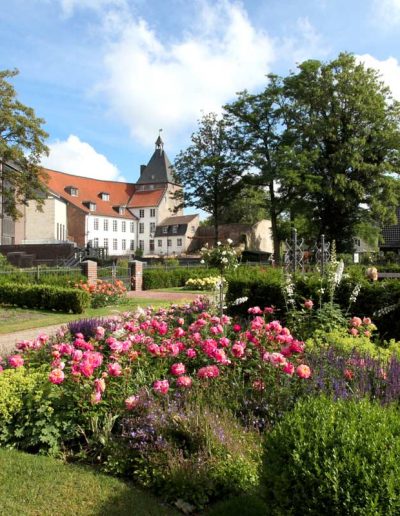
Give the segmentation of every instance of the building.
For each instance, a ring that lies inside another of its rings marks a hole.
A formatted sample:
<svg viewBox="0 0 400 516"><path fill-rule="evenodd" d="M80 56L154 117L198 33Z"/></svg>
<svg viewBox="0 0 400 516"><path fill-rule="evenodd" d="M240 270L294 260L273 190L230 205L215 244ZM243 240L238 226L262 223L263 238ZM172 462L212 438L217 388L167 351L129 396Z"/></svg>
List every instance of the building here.
<svg viewBox="0 0 400 516"><path fill-rule="evenodd" d="M396 211L397 220L397 224L385 225L382 230L382 235L383 241L380 245L380 250L385 252L390 251L400 254L400 206Z"/></svg>
<svg viewBox="0 0 400 516"><path fill-rule="evenodd" d="M22 207L23 217L15 223L14 240L7 243L24 244L53 244L73 241L78 247L103 247L108 249L108 254L114 256L129 255L140 249L144 255L156 255L181 254L186 252L198 225L198 215L183 216L182 210L178 209L174 194L181 187L174 182L171 164L164 150L164 145L159 135L155 144L155 150L148 164L141 166L140 177L136 183L99 180L46 169L48 194L41 212L34 201Z"/></svg>

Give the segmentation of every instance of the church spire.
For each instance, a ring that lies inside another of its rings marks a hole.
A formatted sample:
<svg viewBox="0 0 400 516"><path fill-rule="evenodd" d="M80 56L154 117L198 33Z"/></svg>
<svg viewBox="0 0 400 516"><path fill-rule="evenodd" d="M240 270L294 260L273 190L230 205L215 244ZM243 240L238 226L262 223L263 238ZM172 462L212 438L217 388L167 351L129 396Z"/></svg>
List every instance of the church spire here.
<svg viewBox="0 0 400 516"><path fill-rule="evenodd" d="M159 129L159 134L157 139L155 143L156 149L162 151L164 146L164 143L162 139L161 138L161 133L162 129Z"/></svg>

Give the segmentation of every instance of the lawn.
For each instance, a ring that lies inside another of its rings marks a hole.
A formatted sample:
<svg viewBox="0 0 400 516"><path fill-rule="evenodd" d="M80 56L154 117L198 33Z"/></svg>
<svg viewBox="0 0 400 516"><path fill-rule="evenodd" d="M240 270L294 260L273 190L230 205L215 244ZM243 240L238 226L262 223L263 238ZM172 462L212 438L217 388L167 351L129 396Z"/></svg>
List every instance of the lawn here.
<svg viewBox="0 0 400 516"><path fill-rule="evenodd" d="M34 328L38 328L52 325L63 324L75 320L85 318L106 316L114 313L131 311L135 309L139 306L146 306L150 305L156 307L167 305L169 302L162 300L162 295L160 292L160 297L157 299L132 298L119 304L95 309L91 308L80 314L68 314L46 310L27 309L15 307L0 307L0 334L4 334Z"/></svg>
<svg viewBox="0 0 400 516"><path fill-rule="evenodd" d="M0 449L0 494L1 506L0 513L9 516L48 516L56 514L62 516L76 515L85 516L94 515L103 516L170 516L178 514L174 509L161 505L154 496L118 479L99 474L91 469L65 464L57 460L42 456L35 456L13 450Z"/></svg>

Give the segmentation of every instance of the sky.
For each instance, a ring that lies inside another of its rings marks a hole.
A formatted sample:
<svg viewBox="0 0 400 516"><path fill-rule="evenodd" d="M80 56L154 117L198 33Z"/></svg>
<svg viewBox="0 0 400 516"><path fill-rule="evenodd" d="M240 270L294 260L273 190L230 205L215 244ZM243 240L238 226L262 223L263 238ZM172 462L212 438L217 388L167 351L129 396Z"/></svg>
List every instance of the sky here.
<svg viewBox="0 0 400 516"><path fill-rule="evenodd" d="M172 162L178 152L185 149L202 113L219 112L222 105L235 99L235 93L246 89L253 93L266 87L266 75L271 72L284 76L296 69L296 65L307 59L332 60L342 51L351 52L367 65L378 70L396 98L400 99L400 0L213 0L0 0L0 69L19 69L19 75L12 80L20 101L35 109L36 115L44 119L50 154L41 164L56 170L100 179L137 181L141 164L148 163L154 149L154 143L161 128L167 154Z"/></svg>

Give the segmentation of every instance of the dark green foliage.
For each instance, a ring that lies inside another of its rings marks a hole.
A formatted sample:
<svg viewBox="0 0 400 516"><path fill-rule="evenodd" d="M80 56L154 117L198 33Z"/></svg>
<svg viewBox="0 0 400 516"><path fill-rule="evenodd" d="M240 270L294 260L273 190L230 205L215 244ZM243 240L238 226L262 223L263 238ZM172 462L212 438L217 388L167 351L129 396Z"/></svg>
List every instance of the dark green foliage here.
<svg viewBox="0 0 400 516"><path fill-rule="evenodd" d="M26 204L30 200L35 200L39 207L44 203L46 188L44 184L45 175L39 166L42 156L48 153L45 141L48 135L43 129L44 120L36 117L34 110L17 100L17 94L12 84L7 81L18 74L18 70L0 70L0 171L2 176L1 191L3 198L3 212L15 219L22 215L19 206Z"/></svg>
<svg viewBox="0 0 400 516"><path fill-rule="evenodd" d="M367 401L334 401L321 397L301 401L266 438L262 475L262 495L271 510L269 514L282 515L364 515L379 515L392 516L400 514L400 486L398 481L400 474L400 420L397 409L385 408Z"/></svg>
<svg viewBox="0 0 400 516"><path fill-rule="evenodd" d="M218 269L202 268L186 268L182 267L178 268L168 269L159 267L161 268L144 269L143 274L143 287L145 290L174 287L180 287L184 286L187 280L191 278L201 278L209 276L215 276L219 274Z"/></svg>
<svg viewBox="0 0 400 516"><path fill-rule="evenodd" d="M90 304L90 295L86 292L73 288L69 288L46 285L31 285L11 283L0 284L0 304L16 305L17 306L31 308L39 308L60 311L67 313L71 311L74 313L82 313Z"/></svg>

